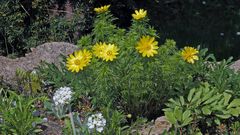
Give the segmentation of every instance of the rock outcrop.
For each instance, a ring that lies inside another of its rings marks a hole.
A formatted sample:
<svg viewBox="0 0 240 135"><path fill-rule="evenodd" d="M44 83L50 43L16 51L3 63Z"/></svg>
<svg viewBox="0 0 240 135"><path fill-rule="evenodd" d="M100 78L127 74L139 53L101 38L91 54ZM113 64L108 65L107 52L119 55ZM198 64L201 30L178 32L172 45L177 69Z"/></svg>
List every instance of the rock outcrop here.
<svg viewBox="0 0 240 135"><path fill-rule="evenodd" d="M1 76L3 82L11 85L16 83L14 79L15 77L15 73L17 68L23 69L27 71L30 71L37 67L43 61L47 62L48 63L53 63L57 65L58 65L60 61L59 57L61 54L66 56L74 52L77 48L75 45L63 42L54 42L50 43L46 43L38 46L38 47L31 49L33 51L25 55L25 57L15 58L17 59L11 59L6 57L0 56L0 78Z"/></svg>
<svg viewBox="0 0 240 135"><path fill-rule="evenodd" d="M140 134L143 135L160 135L164 133L166 130L166 132L170 130L169 129L172 127L172 123L171 125L170 123L166 118L165 116L160 116L162 117L158 117L154 122L154 123L152 122L148 123L148 124L143 126L140 131Z"/></svg>
<svg viewBox="0 0 240 135"><path fill-rule="evenodd" d="M240 71L240 60L238 60L234 62L230 67L235 70L238 71Z"/></svg>

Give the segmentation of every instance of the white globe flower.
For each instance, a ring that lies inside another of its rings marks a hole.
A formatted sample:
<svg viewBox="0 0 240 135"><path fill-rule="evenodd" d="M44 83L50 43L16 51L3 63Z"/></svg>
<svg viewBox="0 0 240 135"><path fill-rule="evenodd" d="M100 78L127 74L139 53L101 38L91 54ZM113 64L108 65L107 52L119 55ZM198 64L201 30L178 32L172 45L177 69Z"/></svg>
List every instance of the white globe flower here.
<svg viewBox="0 0 240 135"><path fill-rule="evenodd" d="M54 94L53 99L55 105L57 106L59 105L63 105L67 104L71 101L72 95L72 91L70 87L63 87L59 88Z"/></svg>
<svg viewBox="0 0 240 135"><path fill-rule="evenodd" d="M87 125L90 130L96 129L96 131L101 132L103 131L105 126L106 126L106 119L104 119L103 115L100 113L95 114L91 115L88 119Z"/></svg>

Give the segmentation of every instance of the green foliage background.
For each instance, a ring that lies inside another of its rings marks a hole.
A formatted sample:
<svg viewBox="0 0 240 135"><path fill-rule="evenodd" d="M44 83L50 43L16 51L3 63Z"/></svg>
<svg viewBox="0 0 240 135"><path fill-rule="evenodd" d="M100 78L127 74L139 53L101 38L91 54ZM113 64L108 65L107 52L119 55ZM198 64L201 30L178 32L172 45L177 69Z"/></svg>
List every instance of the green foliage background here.
<svg viewBox="0 0 240 135"><path fill-rule="evenodd" d="M91 5L90 1L80 1L73 3L73 13L64 10L67 1L49 0L35 0L31 1L23 0L7 0L5 1L0 1L0 51L0 55L5 55L20 56L29 51L31 47L35 47L43 43L53 41L57 42L64 41L72 43L76 43L79 36L88 31L91 26L91 11ZM72 18L66 18L66 14L70 15Z"/></svg>

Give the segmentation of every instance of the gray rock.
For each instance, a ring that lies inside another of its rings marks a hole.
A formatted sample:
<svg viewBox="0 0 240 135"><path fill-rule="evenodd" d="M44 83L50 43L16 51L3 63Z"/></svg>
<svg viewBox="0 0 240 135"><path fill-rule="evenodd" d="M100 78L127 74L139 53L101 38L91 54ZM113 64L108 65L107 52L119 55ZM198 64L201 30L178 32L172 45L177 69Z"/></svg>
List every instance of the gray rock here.
<svg viewBox="0 0 240 135"><path fill-rule="evenodd" d="M165 116L160 116L162 117L158 117L155 121L154 123L150 123L142 128L140 132L141 135L160 135L164 133L164 131L169 131L169 130L172 126L170 122L166 120Z"/></svg>
<svg viewBox="0 0 240 135"><path fill-rule="evenodd" d="M235 70L236 71L240 71L240 60L238 60L234 62L230 67L231 68Z"/></svg>
<svg viewBox="0 0 240 135"><path fill-rule="evenodd" d="M17 68L23 69L27 71L31 71L35 69L34 68L38 67L41 62L44 61L48 63L53 63L57 65L60 63L59 57L61 54L66 56L74 52L77 48L75 45L63 42L50 42L52 43L47 43L40 45L35 48L31 48L32 52L29 53L24 56L26 57L15 58L17 59L11 59L6 57L0 56L0 78L1 76L3 82L7 84L14 85L16 84L15 73Z"/></svg>

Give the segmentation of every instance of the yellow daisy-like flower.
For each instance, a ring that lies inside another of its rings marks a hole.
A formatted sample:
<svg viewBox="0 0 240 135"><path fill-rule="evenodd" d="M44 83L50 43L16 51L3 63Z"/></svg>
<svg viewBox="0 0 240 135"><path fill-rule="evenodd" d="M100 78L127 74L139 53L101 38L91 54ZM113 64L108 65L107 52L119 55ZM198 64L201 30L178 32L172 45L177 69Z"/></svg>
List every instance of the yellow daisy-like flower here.
<svg viewBox="0 0 240 135"><path fill-rule="evenodd" d="M118 49L119 51L118 47L113 44L108 44L103 52L102 59L106 61L114 61L112 60L116 58L116 55L120 54L118 53Z"/></svg>
<svg viewBox="0 0 240 135"><path fill-rule="evenodd" d="M157 50L160 47L156 46L158 45L158 42L154 40L156 39L153 37L147 36L143 36L137 44L137 45L136 49L140 52L138 53L142 53L143 58L144 57L148 56L146 57L152 57L156 54L158 53Z"/></svg>
<svg viewBox="0 0 240 135"><path fill-rule="evenodd" d="M93 53L96 57L101 58L103 58L103 53L105 49L107 46L105 42L101 43L103 42L98 42L100 43L96 43L93 47L92 50L93 48Z"/></svg>
<svg viewBox="0 0 240 135"><path fill-rule="evenodd" d="M94 11L97 13L102 13L108 11L108 10L110 6L111 5L104 5L106 6L102 6L98 8L94 8Z"/></svg>
<svg viewBox="0 0 240 135"><path fill-rule="evenodd" d="M135 9L135 14L132 14L132 17L136 20L142 19L143 18L147 15L147 11L143 9L138 10L140 11L136 10Z"/></svg>
<svg viewBox="0 0 240 135"><path fill-rule="evenodd" d="M66 66L69 71L74 72L79 72L81 70L90 63L92 56L92 55L89 50L83 49L85 50L79 50L74 52L74 54L72 54L67 58L67 62Z"/></svg>
<svg viewBox="0 0 240 135"><path fill-rule="evenodd" d="M184 48L181 53L181 54L183 58L183 59L189 63L194 64L195 60L199 60L199 57L196 55L200 52L198 50L192 47L184 47Z"/></svg>

